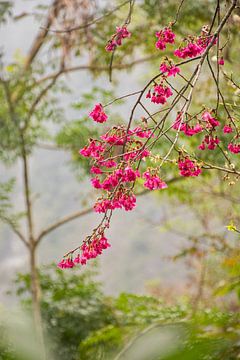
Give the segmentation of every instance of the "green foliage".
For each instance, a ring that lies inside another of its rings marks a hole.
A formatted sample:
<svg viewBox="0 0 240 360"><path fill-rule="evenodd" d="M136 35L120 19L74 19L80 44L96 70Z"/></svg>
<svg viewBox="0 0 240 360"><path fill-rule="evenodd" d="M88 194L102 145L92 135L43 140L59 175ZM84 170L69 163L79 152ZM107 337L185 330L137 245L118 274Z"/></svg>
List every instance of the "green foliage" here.
<svg viewBox="0 0 240 360"><path fill-rule="evenodd" d="M226 354L230 354L228 360L235 360L239 349L237 342L239 329L239 313L208 306L194 312L190 302L177 299L175 305L168 305L161 299L154 297L123 293L116 297L106 297L102 292L99 284L93 279L97 273L93 270L80 272L76 270L66 271L60 270L53 266L43 268L40 273L40 277L42 292L42 311L46 326L45 330L51 352L59 359L100 360L110 360L123 350L124 356L119 359L134 360L135 353L139 354L138 348L142 349L136 360L150 360L155 359L174 360L185 359L194 360L198 359L221 360L226 360ZM18 293L24 301L25 306L29 306L30 278L28 274L19 274L17 280ZM157 352L157 357L151 357L152 351ZM152 348L148 348L149 341L152 341Z"/></svg>
<svg viewBox="0 0 240 360"><path fill-rule="evenodd" d="M12 194L14 189L15 181L13 178L5 182L0 182L0 220L11 225L13 228L17 229L19 224L18 223L20 219L24 216L24 213L20 212L16 213L13 208L12 198Z"/></svg>
<svg viewBox="0 0 240 360"><path fill-rule="evenodd" d="M13 4L12 1L1 1L0 4L0 25L6 22L8 17L12 14L12 8Z"/></svg>
<svg viewBox="0 0 240 360"><path fill-rule="evenodd" d="M49 343L50 351L56 355L56 359L75 359L76 351L80 342L87 337L90 332L103 327L108 324L114 324L114 315L107 299L103 294L100 288L100 284L93 280L94 271L78 272L80 271L63 272L54 265L51 267L47 267L40 272L40 280L42 292L42 312L46 325L46 338ZM30 287L30 278L29 274L19 274L17 280L18 288L17 292L24 300L24 304L30 306L30 299L29 295Z"/></svg>

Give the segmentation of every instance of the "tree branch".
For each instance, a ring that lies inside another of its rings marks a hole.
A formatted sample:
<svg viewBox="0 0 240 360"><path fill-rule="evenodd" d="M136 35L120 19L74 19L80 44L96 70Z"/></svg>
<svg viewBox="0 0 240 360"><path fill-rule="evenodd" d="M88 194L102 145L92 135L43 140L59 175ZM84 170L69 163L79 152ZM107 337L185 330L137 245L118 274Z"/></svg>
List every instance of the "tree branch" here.
<svg viewBox="0 0 240 360"><path fill-rule="evenodd" d="M61 226L70 222L83 216L88 214L92 212L92 207L81 211L79 211L75 212L69 215L62 218L40 232L36 239L36 245L37 243L38 245L42 238L48 234Z"/></svg>
<svg viewBox="0 0 240 360"><path fill-rule="evenodd" d="M19 238L24 244L27 247L29 247L29 245L27 241L22 233L17 227L12 220L5 216L1 215L0 217L2 221L9 225L9 226L12 230Z"/></svg>
<svg viewBox="0 0 240 360"><path fill-rule="evenodd" d="M85 70L100 72L101 71L109 71L109 66L104 66L84 65L78 65L80 66L76 66L65 68L64 68L52 74L46 76L40 79L36 82L37 85L45 81L50 80L56 77L56 78L64 74L69 73L76 71ZM153 55L132 61L131 63L119 64L114 65L113 68L114 69L118 70L129 69L136 65L153 60L160 57L158 56L160 55Z"/></svg>
<svg viewBox="0 0 240 360"><path fill-rule="evenodd" d="M34 41L30 49L25 62L24 69L25 70L27 70L30 66L33 61L41 48L46 38L48 33L48 29L51 25L54 18L55 17L56 17L58 12L58 8L57 3L58 5L59 0L54 0L50 8L46 22L44 28L41 28L41 29Z"/></svg>
<svg viewBox="0 0 240 360"><path fill-rule="evenodd" d="M42 239L44 237L48 234L61 226L66 224L72 221L88 214L92 213L93 209L92 207L91 207L84 210L78 211L71 214L60 219L51 225L41 231L39 235L36 238L36 243L39 244L39 243ZM168 184L176 182L181 180L184 178L178 177L174 177L168 181ZM149 189L145 189L136 194L137 196L141 196L150 193Z"/></svg>
<svg viewBox="0 0 240 360"><path fill-rule="evenodd" d="M41 29L55 33L67 33L78 30L82 30L95 24L105 18L109 16L118 10L125 5L129 3L130 0L128 0L126 1L114 8L108 12L97 18L96 18L89 22L85 24L80 25L70 28L60 30L54 29L50 29L50 24L49 26L41 27Z"/></svg>

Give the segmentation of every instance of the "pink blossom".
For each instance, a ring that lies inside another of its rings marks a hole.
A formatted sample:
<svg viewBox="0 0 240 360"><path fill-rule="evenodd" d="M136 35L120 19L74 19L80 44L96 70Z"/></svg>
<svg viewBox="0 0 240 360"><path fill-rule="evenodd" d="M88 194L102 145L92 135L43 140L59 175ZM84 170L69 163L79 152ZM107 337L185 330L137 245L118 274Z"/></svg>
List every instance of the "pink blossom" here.
<svg viewBox="0 0 240 360"><path fill-rule="evenodd" d="M115 161L111 160L101 160L98 162L100 166L103 166L109 168L115 167L117 164Z"/></svg>
<svg viewBox="0 0 240 360"><path fill-rule="evenodd" d="M140 127L138 127L134 128L131 132L131 134L135 134L137 136L141 138L147 138L154 137L154 135L151 130L147 129L144 129Z"/></svg>
<svg viewBox="0 0 240 360"><path fill-rule="evenodd" d="M192 58L202 54L204 50L204 48L200 46L195 43L191 43L191 41L187 46L179 49L177 49L174 51L174 55L177 57L184 59L188 58Z"/></svg>
<svg viewBox="0 0 240 360"><path fill-rule="evenodd" d="M192 136L199 133L203 131L203 127L198 123L194 126L191 126L187 123L186 122L182 122L182 113L180 112L177 116L177 117L174 123L173 124L172 128L179 131L184 132L185 135L188 136Z"/></svg>
<svg viewBox="0 0 240 360"><path fill-rule="evenodd" d="M233 131L232 127L230 126L232 125L225 125L223 129L223 132L226 134L234 132Z"/></svg>
<svg viewBox="0 0 240 360"><path fill-rule="evenodd" d="M174 55L180 58L192 58L202 54L205 50L214 37L210 36L202 35L197 38L188 40L188 44L184 47L179 48L174 51ZM213 43L216 44L216 38Z"/></svg>
<svg viewBox="0 0 240 360"><path fill-rule="evenodd" d="M119 189L112 200L108 199L99 200L95 203L94 208L95 212L101 213L105 213L107 210L122 209L129 211L133 209L135 207L136 203L136 198L134 194L133 193L129 193L125 191Z"/></svg>
<svg viewBox="0 0 240 360"><path fill-rule="evenodd" d="M140 174L138 170L135 170L128 166L124 169L123 180L125 182L131 182L135 181L139 176L140 178Z"/></svg>
<svg viewBox="0 0 240 360"><path fill-rule="evenodd" d="M93 187L97 189L101 189L102 187L102 186L98 177L94 177L96 178L92 178L91 181Z"/></svg>
<svg viewBox="0 0 240 360"><path fill-rule="evenodd" d="M127 153L124 154L124 159L125 161L134 160L142 159L146 158L150 156L151 152L147 149L139 150L141 149L136 149L136 151L132 150L131 152Z"/></svg>
<svg viewBox="0 0 240 360"><path fill-rule="evenodd" d="M63 259L57 266L63 269L68 268L72 268L77 265L85 265L88 260L96 258L99 255L103 253L101 252L111 246L108 242L107 238L105 237L103 233L101 234L94 235L93 239L91 239L91 242L87 243L86 242L82 244L82 245L79 249L80 253L72 260L72 254L70 254L68 258Z"/></svg>
<svg viewBox="0 0 240 360"><path fill-rule="evenodd" d="M102 174L102 170L98 167L96 166L92 166L90 170L91 173L94 174Z"/></svg>
<svg viewBox="0 0 240 360"><path fill-rule="evenodd" d="M240 144L234 144L231 142L228 146L228 148L231 153L236 154L240 153Z"/></svg>
<svg viewBox="0 0 240 360"><path fill-rule="evenodd" d="M111 203L109 199L105 199L101 201L97 201L94 206L94 211L98 213L104 213L108 210L111 209Z"/></svg>
<svg viewBox="0 0 240 360"><path fill-rule="evenodd" d="M162 73L167 73L167 75L168 77L173 76L175 77L177 73L181 72L180 71L180 68L179 68L174 65L166 65L166 63L162 63L159 68Z"/></svg>
<svg viewBox="0 0 240 360"><path fill-rule="evenodd" d="M196 124L196 125L191 127L186 123L180 123L180 119L177 118L172 127L173 129L178 130L182 132L187 136L192 136L199 133L203 131L203 129L201 125L200 124Z"/></svg>
<svg viewBox="0 0 240 360"><path fill-rule="evenodd" d="M105 190L110 190L110 189L115 187L119 184L120 178L121 180L122 175L120 171L116 171L111 174L104 180L102 184L102 188Z"/></svg>
<svg viewBox="0 0 240 360"><path fill-rule="evenodd" d="M125 140L124 137L120 137L115 134L111 135L105 134L106 135L102 135L101 138L103 140L107 143L110 144L119 145L123 145Z"/></svg>
<svg viewBox="0 0 240 360"><path fill-rule="evenodd" d="M122 41L123 39L131 37L131 33L128 30L126 26L122 26L124 27L116 27L116 33L114 34L113 35L111 40L109 40L105 48L108 52L114 51L115 50L117 46L121 46L122 45Z"/></svg>
<svg viewBox="0 0 240 360"><path fill-rule="evenodd" d="M206 147L206 145L209 150L214 150L220 142L220 140L217 136L213 137L212 135L206 135L203 140L201 144L200 144L198 148L201 150L205 150Z"/></svg>
<svg viewBox="0 0 240 360"><path fill-rule="evenodd" d="M219 66L220 65L224 65L224 58L221 56L218 61Z"/></svg>
<svg viewBox="0 0 240 360"><path fill-rule="evenodd" d="M210 128L214 128L220 125L219 121L213 117L212 116L210 112L206 111L202 114L202 119L207 122L207 127Z"/></svg>
<svg viewBox="0 0 240 360"><path fill-rule="evenodd" d="M164 104L167 102L167 98L168 98L173 95L172 91L171 91L170 87L166 86L161 83L162 84L155 85L153 89L153 93L152 94L150 93L151 102L158 104ZM146 96L149 98L149 91Z"/></svg>
<svg viewBox="0 0 240 360"><path fill-rule="evenodd" d="M68 259L62 259L62 261L58 263L58 267L62 269L71 268L73 268L75 265L71 258L66 258Z"/></svg>
<svg viewBox="0 0 240 360"><path fill-rule="evenodd" d="M80 149L79 153L83 156L86 157L91 157L95 159L100 159L101 155L105 150L105 147L100 144L98 145L95 140L91 140L88 146L83 147L85 148Z"/></svg>
<svg viewBox="0 0 240 360"><path fill-rule="evenodd" d="M160 50L164 50L166 48L166 44L168 43L173 44L175 39L175 35L176 36L172 31L171 28L167 27L159 31L155 34L158 39L156 43L155 44L156 48Z"/></svg>
<svg viewBox="0 0 240 360"><path fill-rule="evenodd" d="M201 125L199 124L197 124L193 127L191 127L186 124L186 126L184 130L185 135L190 136L192 136L199 133L203 131L203 129Z"/></svg>
<svg viewBox="0 0 240 360"><path fill-rule="evenodd" d="M99 123L105 123L108 117L106 113L105 113L101 104L99 103L100 104L96 104L93 110L90 112L89 117L90 117L95 121Z"/></svg>
<svg viewBox="0 0 240 360"><path fill-rule="evenodd" d="M146 171L143 175L143 179L144 178L147 180L144 182L144 186L150 190L163 189L167 188L167 184L158 176L159 175L153 174L152 175L150 171Z"/></svg>
<svg viewBox="0 0 240 360"><path fill-rule="evenodd" d="M192 161L187 157L186 157L182 159L179 159L178 163L178 167L180 171L180 175L186 177L195 177L201 174L201 170L199 166L196 164L197 163Z"/></svg>
<svg viewBox="0 0 240 360"><path fill-rule="evenodd" d="M133 209L136 205L136 198L134 194L131 194L133 195L123 193L119 196L118 200L119 204L126 210L124 211L129 211L133 210Z"/></svg>

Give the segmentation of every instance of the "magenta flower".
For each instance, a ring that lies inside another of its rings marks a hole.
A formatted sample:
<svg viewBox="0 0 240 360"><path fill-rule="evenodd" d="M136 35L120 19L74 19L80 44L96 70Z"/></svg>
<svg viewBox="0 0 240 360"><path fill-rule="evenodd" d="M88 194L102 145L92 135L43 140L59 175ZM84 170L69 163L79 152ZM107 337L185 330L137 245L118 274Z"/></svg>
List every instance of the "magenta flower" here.
<svg viewBox="0 0 240 360"><path fill-rule="evenodd" d="M240 144L234 144L231 142L228 146L228 148L231 153L236 154L240 153Z"/></svg>
<svg viewBox="0 0 240 360"><path fill-rule="evenodd" d="M151 172L150 171L146 171L143 175L143 177L146 181L144 182L144 186L150 190L164 189L168 187L166 183L157 175L155 174L151 174Z"/></svg>
<svg viewBox="0 0 240 360"><path fill-rule="evenodd" d="M187 157L182 158L184 159L179 159L178 163L178 167L180 171L180 175L186 177L195 177L201 174L201 168L195 163L197 162L192 161Z"/></svg>
<svg viewBox="0 0 240 360"><path fill-rule="evenodd" d="M155 35L158 39L156 43L155 42L155 47L160 50L165 50L166 48L166 43L173 44L175 40L175 36L176 36L171 29L172 28L167 27L163 29L155 33Z"/></svg>
<svg viewBox="0 0 240 360"><path fill-rule="evenodd" d="M106 113L105 113L101 104L99 103L100 104L96 104L93 110L90 112L89 117L90 117L95 121L99 123L105 123L108 117Z"/></svg>
<svg viewBox="0 0 240 360"><path fill-rule="evenodd" d="M116 27L116 33L112 35L111 41L110 39L105 47L106 51L111 52L115 50L117 46L121 46L122 45L122 41L123 39L131 37L131 33L128 30L126 26L121 26L123 27Z"/></svg>
<svg viewBox="0 0 240 360"><path fill-rule="evenodd" d="M230 126L232 125L225 125L223 129L223 133L228 134L228 133L232 133L233 131L232 127Z"/></svg>
<svg viewBox="0 0 240 360"><path fill-rule="evenodd" d="M175 66L176 65L166 65L166 63L162 63L159 68L160 70L163 74L166 73L167 77L174 76L174 77L180 72L180 68Z"/></svg>

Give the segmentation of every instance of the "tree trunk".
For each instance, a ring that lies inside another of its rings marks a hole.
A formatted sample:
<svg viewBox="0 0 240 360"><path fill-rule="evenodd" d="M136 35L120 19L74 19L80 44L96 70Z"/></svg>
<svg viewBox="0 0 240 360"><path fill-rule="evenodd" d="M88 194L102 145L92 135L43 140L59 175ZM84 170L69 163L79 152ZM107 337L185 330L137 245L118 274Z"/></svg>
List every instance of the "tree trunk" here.
<svg viewBox="0 0 240 360"><path fill-rule="evenodd" d="M44 360L46 358L45 353L44 336L43 329L43 325L41 311L41 292L39 278L37 269L36 254L36 247L33 241L30 241L30 244L32 244L32 246L30 245L29 249L30 265L31 287L32 307L33 317L37 338L37 340L39 344L42 357Z"/></svg>
<svg viewBox="0 0 240 360"><path fill-rule="evenodd" d="M28 236L28 246L30 265L31 286L32 304L33 316L34 322L37 338L40 348L41 354L41 359L46 360L44 341L43 326L41 312L40 293L41 295L39 279L37 268L36 257L37 243L34 235L33 212L31 200L31 191L29 175L28 162L28 158L25 147L25 143L23 134L21 134L22 146L23 175L24 190L26 209L27 218Z"/></svg>

